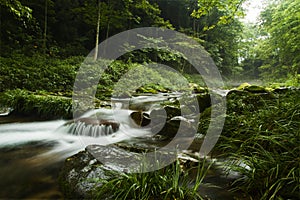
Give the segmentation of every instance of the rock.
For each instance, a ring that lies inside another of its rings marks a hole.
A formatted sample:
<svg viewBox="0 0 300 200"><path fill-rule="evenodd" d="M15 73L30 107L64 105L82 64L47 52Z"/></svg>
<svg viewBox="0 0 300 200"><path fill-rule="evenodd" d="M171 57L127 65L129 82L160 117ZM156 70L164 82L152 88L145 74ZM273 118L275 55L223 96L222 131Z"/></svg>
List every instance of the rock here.
<svg viewBox="0 0 300 200"><path fill-rule="evenodd" d="M241 84L238 88L237 86L237 90L247 91L253 93L267 93L271 90L269 90L261 86L253 85L248 84L250 83L245 83Z"/></svg>
<svg viewBox="0 0 300 200"><path fill-rule="evenodd" d="M195 93L207 93L208 91L208 89L200 86L197 84L193 83L189 83L189 86L191 90Z"/></svg>
<svg viewBox="0 0 300 200"><path fill-rule="evenodd" d="M182 137L186 137L184 136L190 137L192 133L194 133L197 126L188 119L185 118L181 116L176 116L166 122L163 127L157 134L161 135L165 137L171 138L175 137L175 135L179 133L181 138ZM156 128L155 126L150 128L152 128L152 129ZM179 132L179 128L180 128L180 132Z"/></svg>
<svg viewBox="0 0 300 200"><path fill-rule="evenodd" d="M239 90L243 90L247 87L252 86L248 83L243 83L235 89Z"/></svg>
<svg viewBox="0 0 300 200"><path fill-rule="evenodd" d="M140 111L135 111L130 114L131 120L132 118L135 123L135 124L141 127L144 127L150 124L151 121L150 116L148 113Z"/></svg>
<svg viewBox="0 0 300 200"><path fill-rule="evenodd" d="M0 117L4 116L8 116L12 113L14 109L9 107L1 107L0 105Z"/></svg>
<svg viewBox="0 0 300 200"><path fill-rule="evenodd" d="M247 87L243 90L245 90L253 93L267 93L268 92L265 88L261 86L252 85Z"/></svg>
<svg viewBox="0 0 300 200"><path fill-rule="evenodd" d="M260 108L264 108L266 100L267 101L275 101L273 100L279 97L277 96L272 93L254 93L246 91L233 90L228 93L226 97L227 103L227 113L234 113L238 114L238 113L242 114L245 111L254 111Z"/></svg>
<svg viewBox="0 0 300 200"><path fill-rule="evenodd" d="M156 94L159 92L155 89L150 87L141 87L137 89L136 92L139 93L147 93Z"/></svg>
<svg viewBox="0 0 300 200"><path fill-rule="evenodd" d="M296 92L299 92L300 88L292 87L280 87L275 89L274 88L274 93L283 94L290 92L294 92L292 91Z"/></svg>
<svg viewBox="0 0 300 200"><path fill-rule="evenodd" d="M261 100L265 100L272 99L276 98L273 93L266 93L268 92L260 93L256 93L250 92L246 90L231 90L227 95L226 97L227 101L230 100L236 100L237 102L240 101L244 101L247 103L251 103L255 104L260 102Z"/></svg>
<svg viewBox="0 0 300 200"><path fill-rule="evenodd" d="M91 145L86 147L85 151L82 151L66 159L59 176L59 185L66 199L93 199L96 195L96 189L102 186L101 180L108 180L112 178L114 174L123 173L127 171L130 166L134 166L137 164L130 162L129 157L135 156L135 153L120 149L116 146L112 145L105 146L97 145ZM106 197L97 197L103 199L109 199L109 193ZM101 161L105 162L104 166L97 158L101 158ZM111 173L112 171L117 172L115 173Z"/></svg>
<svg viewBox="0 0 300 200"><path fill-rule="evenodd" d="M108 200L113 199L110 194L101 197L97 196L97 190L101 189L102 184L105 180L109 180L114 177L118 177L122 174L129 172L129 168L134 167L138 165L141 166L141 162L136 163L130 162L133 160L127 157L132 157L137 155L137 153L128 151L125 149L121 149L116 145L100 146L102 145L92 145L86 147L86 149L66 159L59 176L59 185L64 195L65 199L104 199ZM197 158L183 153L179 153L178 156L179 161L184 165L194 165L190 162L198 162ZM168 156L172 154L172 158L176 158L175 154L168 152L162 152L154 158L160 157L161 155Z"/></svg>
<svg viewBox="0 0 300 200"><path fill-rule="evenodd" d="M180 108L179 108L175 106L167 105L168 106L164 106L163 109L165 110L167 117L167 119L170 119L176 116L180 116L181 115L181 111ZM152 116L154 116L158 114L158 112L163 113L163 112L155 110L154 110L149 114Z"/></svg>
<svg viewBox="0 0 300 200"><path fill-rule="evenodd" d="M210 107L211 105L211 99L209 94L199 94L196 96L198 103L200 112L203 112L205 109Z"/></svg>
<svg viewBox="0 0 300 200"><path fill-rule="evenodd" d="M91 176L92 169L94 169L99 162L94 158L86 151L82 151L66 159L63 167L60 173L59 178L59 185L66 199L86 199L91 198L91 191L95 184L95 183L88 181L87 178ZM105 172L101 169L95 173L95 178L100 177L105 177Z"/></svg>

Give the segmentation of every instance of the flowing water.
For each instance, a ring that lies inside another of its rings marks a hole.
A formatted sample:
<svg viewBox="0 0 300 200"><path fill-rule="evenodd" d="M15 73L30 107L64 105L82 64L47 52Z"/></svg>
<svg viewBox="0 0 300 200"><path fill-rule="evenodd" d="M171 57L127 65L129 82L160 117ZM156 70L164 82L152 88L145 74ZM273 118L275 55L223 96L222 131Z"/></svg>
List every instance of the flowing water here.
<svg viewBox="0 0 300 200"><path fill-rule="evenodd" d="M105 145L136 137L141 137L151 132L146 129L137 127L130 118L131 110L125 109L135 104L140 108L144 105L143 110L148 109L157 102L170 98L170 96L160 95L151 97L147 96L134 98L134 100L130 99L116 99L112 100L113 109L95 109L84 114L82 118L88 117L96 119L101 118L101 120L113 120L120 123L119 128L113 131L111 126L97 125L92 125L80 123L69 123L65 120L45 121L30 121L35 119L15 118L0 116L0 193L0 199L63 199L62 195L59 191L57 182L58 172L65 158L74 154L91 144L101 144ZM84 134L76 134L82 132Z"/></svg>
<svg viewBox="0 0 300 200"><path fill-rule="evenodd" d="M151 96L143 96L127 99L112 99L112 105L113 109L106 109L104 108L92 110L84 114L81 118L89 118L115 121L120 123L116 130L112 126L89 124L85 124L81 122L71 123L65 120L45 121L27 121L32 119L23 119L0 117L0 195L0 199L64 199L59 190L57 180L59 171L65 158L74 154L91 144L100 144L105 145L114 143L125 140L130 140L151 134L150 130L146 128L141 128L137 126L130 117L132 109L148 110L159 105L157 102L174 99L178 94L167 95L162 94Z"/></svg>

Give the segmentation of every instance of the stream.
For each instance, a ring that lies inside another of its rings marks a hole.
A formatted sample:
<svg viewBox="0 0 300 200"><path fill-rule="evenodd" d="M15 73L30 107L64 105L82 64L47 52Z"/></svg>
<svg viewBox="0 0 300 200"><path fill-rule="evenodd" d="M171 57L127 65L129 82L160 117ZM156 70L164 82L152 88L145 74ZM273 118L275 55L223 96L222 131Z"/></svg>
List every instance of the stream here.
<svg viewBox="0 0 300 200"><path fill-rule="evenodd" d="M132 104L137 108L149 109L154 106L157 106L157 102L172 99L178 95L170 95L160 94L155 96L141 96L125 100L112 99L112 103L113 109L109 109L103 108L92 110L84 114L82 117L96 117L101 116L102 119L109 120L114 120L120 122L120 127L114 133L95 138L82 135L73 135L67 132L71 128L66 125L67 120L41 121L35 121L34 119L20 118L11 118L3 116L0 117L0 175L1 179L0 184L0 199L63 199L63 196L59 190L57 182L59 171L65 159L70 156L84 149L87 145L94 144L101 144L105 145L135 138L140 138L152 132L146 129L136 127L130 117L130 113L134 111L127 109L130 107L128 103Z"/></svg>
<svg viewBox="0 0 300 200"><path fill-rule="evenodd" d="M68 133L69 126L63 126L68 122L65 120L43 121L32 118L23 118L7 116L6 113L0 116L0 175L1 179L0 184L0 199L64 199L59 190L57 182L59 171L65 159L70 156L85 148L88 144L101 144L105 145L136 137L141 137L150 132L145 129L140 129L134 126L133 121L128 117L133 110L128 110L129 103L134 104L145 109L149 109L155 102L159 102L173 97L175 95L168 95L160 94L153 96L141 96L131 99L112 99L112 104L115 109L107 109L103 108L90 111L84 114L82 117L93 117L101 116L102 119L112 119L121 123L118 130L112 134L96 138L90 137L73 135Z"/></svg>

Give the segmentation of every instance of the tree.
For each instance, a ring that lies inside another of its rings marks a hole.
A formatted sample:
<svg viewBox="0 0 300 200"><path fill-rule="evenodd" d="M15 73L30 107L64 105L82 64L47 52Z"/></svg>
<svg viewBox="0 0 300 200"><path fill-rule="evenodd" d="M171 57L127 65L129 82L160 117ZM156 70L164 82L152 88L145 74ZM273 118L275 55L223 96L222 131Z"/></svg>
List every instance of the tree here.
<svg viewBox="0 0 300 200"><path fill-rule="evenodd" d="M3 9L4 8L9 11L9 12L14 14L17 18L21 19L24 18L28 18L28 19L32 17L31 12L32 14L32 10L29 7L22 5L20 1L16 0L12 1L8 0L2 0L0 1L0 5Z"/></svg>
<svg viewBox="0 0 300 200"><path fill-rule="evenodd" d="M239 52L239 58L240 66L242 67L243 71L243 78L255 79L259 78L259 67L262 65L263 61L261 57L258 55L261 55L260 49L260 45L259 45L262 41L259 28L256 24L248 23L244 23L243 26L243 31L241 32L241 36Z"/></svg>
<svg viewBox="0 0 300 200"><path fill-rule="evenodd" d="M222 15L218 16L216 23L212 24L209 27L208 25L203 27L204 31L212 29L219 25L226 24L230 23L236 16L241 16L244 14L241 7L242 3L246 0L221 0L223 1L217 0L213 0L209 1L205 0L198 0L198 8L194 10L191 16L195 18L210 17L210 16L214 11L216 9L222 13Z"/></svg>
<svg viewBox="0 0 300 200"><path fill-rule="evenodd" d="M47 44L47 26L48 20L47 22L48 18L47 20L48 14L48 0L45 0L45 7L44 11L45 9L44 20L44 30L43 39L43 43L44 55L46 52L47 46L46 42Z"/></svg>
<svg viewBox="0 0 300 200"><path fill-rule="evenodd" d="M98 0L98 4L97 9L98 9L97 16L97 21L96 36L95 48L94 57L94 61L96 61L98 56L98 49L99 37L100 27L101 13L100 0Z"/></svg>
<svg viewBox="0 0 300 200"><path fill-rule="evenodd" d="M14 51L20 51L25 48L27 48L29 43L34 39L34 32L36 31L35 26L35 22L32 16L32 9L27 6L23 4L19 1L1 0L0 3L0 11L1 9L0 16L1 21L0 40L1 54L5 56L9 54L9 52ZM26 49L26 52L30 52L31 50Z"/></svg>
<svg viewBox="0 0 300 200"><path fill-rule="evenodd" d="M261 25L260 23L261 36L257 55L259 51L259 58L264 61L260 67L259 67L261 71L263 76L267 77L271 77L270 74L272 75L272 78L285 78L289 76L297 77L300 72L300 10L300 0L277 0L271 2L266 9L262 12L261 17Z"/></svg>

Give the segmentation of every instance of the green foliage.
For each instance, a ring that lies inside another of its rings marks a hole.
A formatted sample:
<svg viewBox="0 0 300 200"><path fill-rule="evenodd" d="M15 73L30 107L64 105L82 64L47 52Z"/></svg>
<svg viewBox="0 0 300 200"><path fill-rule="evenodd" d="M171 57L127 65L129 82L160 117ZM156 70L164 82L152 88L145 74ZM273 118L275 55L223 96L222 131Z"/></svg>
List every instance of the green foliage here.
<svg viewBox="0 0 300 200"><path fill-rule="evenodd" d="M156 67L154 63L154 67L150 67L134 63L136 64L129 64L129 70L126 74L122 74L122 76L114 86L113 96L127 96L135 93L136 92L145 92L156 93L159 91L181 91L189 89L188 83L184 77L180 74L160 67Z"/></svg>
<svg viewBox="0 0 300 200"><path fill-rule="evenodd" d="M34 93L24 90L17 89L17 90L6 91L6 92L0 95L1 99L0 104L5 107L9 107L13 108L15 114L27 115L31 116L35 116L39 117L43 119L49 119L68 118L72 118L72 99L66 97L49 95L45 92L40 91L39 93Z"/></svg>
<svg viewBox="0 0 300 200"><path fill-rule="evenodd" d="M97 10L97 0L88 1L74 0L59 0L55 1L49 0L45 1L37 0L25 1L27 0L3 0L0 1L1 11L0 15L1 19L6 19L1 21L1 55L8 55L13 52L23 53L29 55L31 55L37 52L53 56L53 55L62 57L78 55L86 55L90 50L94 48L95 31L98 13ZM160 10L156 5L152 4L147 0L120 0L116 1L101 1L100 6L100 42L115 34L128 29L139 27L157 26L171 28L173 27L169 22L160 17Z"/></svg>
<svg viewBox="0 0 300 200"><path fill-rule="evenodd" d="M230 76L234 75L239 71L238 66L239 52L241 47L240 43L241 39L241 33L243 28L241 23L236 19L231 19L230 23L224 24L218 26L213 29L206 31L206 33L202 39L206 41L203 45L208 52L209 52L215 63L222 75L226 76ZM214 10L211 15L214 15L210 18L209 16L204 24L214 24L216 19L223 13L217 10Z"/></svg>
<svg viewBox="0 0 300 200"><path fill-rule="evenodd" d="M118 60L113 62L103 71L99 70L98 64L103 62L101 59L96 62L87 60L82 63L83 57L70 57L66 59L59 59L36 55L32 58L16 54L10 58L0 57L0 68L1 72L0 79L0 85L1 91L17 89L25 89L33 92L43 90L53 93L60 93L66 96L72 96L75 78L79 67L84 67L84 74L81 74L81 85L89 85L93 81L98 81L96 96L99 99L104 99L113 95L117 96L128 95L138 92L148 92L155 93L159 91L163 92L172 91L180 91L188 89L188 83L182 75L171 70L145 66L140 64L128 62L128 63ZM95 79L101 74L100 81ZM80 89L88 90L92 88L82 88Z"/></svg>
<svg viewBox="0 0 300 200"><path fill-rule="evenodd" d="M143 200L154 199L202 199L198 192L199 187L202 183L203 180L211 165L207 166L204 159L204 161L199 163L195 179L191 179L188 175L190 171L183 171L179 160L176 160L174 163L164 168L155 171L144 173L133 173L129 174L125 173L121 173L121 174L111 171L113 178L109 180L103 180L99 179L98 181L102 184L101 187L97 188L95 192L95 199L100 199L104 197L109 197L113 199L139 199ZM141 164L145 166L145 163ZM155 163L158 165L160 163Z"/></svg>
<svg viewBox="0 0 300 200"><path fill-rule="evenodd" d="M208 24L202 28L205 31L213 29L219 25L222 25L230 23L235 17L236 16L243 16L243 13L241 9L241 4L246 0L234 0L218 1L214 1L198 0L198 8L192 12L191 16L197 18L206 17L211 15L214 11L216 9L222 13L222 15L215 19L213 19L217 21L213 24Z"/></svg>
<svg viewBox="0 0 300 200"><path fill-rule="evenodd" d="M16 54L9 58L0 57L0 69L1 73L0 78L0 91L16 89L16 88L30 90L30 91L43 90L54 92L62 92L69 96L73 88L75 77L75 70L77 70L83 58L81 57L74 57L62 60L36 55L33 57L28 57Z"/></svg>
<svg viewBox="0 0 300 200"><path fill-rule="evenodd" d="M2 6L9 10L9 12L13 13L17 18L21 19L23 17L28 19L32 17L31 12L32 14L32 10L29 7L22 5L20 1L16 0L12 1L8 0L1 0L0 2L0 6Z"/></svg>
<svg viewBox="0 0 300 200"><path fill-rule="evenodd" d="M228 165L229 169L241 173L242 177L234 182L235 190L242 191L253 198L266 199L284 199L297 198L299 195L299 185L300 187L299 176L300 172L299 165L300 118L299 93L297 90L278 95L261 97L256 95L252 96L246 95L241 98L236 95L232 95L228 100L228 112L221 138L217 145L217 149L224 153L223 156L229 157L231 160Z"/></svg>
<svg viewBox="0 0 300 200"><path fill-rule="evenodd" d="M259 75L263 78L272 81L278 81L284 82L288 79L295 80L300 72L300 45L300 32L299 34L300 26L300 15L299 17L300 4L299 0L280 0L276 1L271 1L266 8L261 14L261 23L256 27L252 27L258 32L254 35L247 39L252 43L250 47L244 63L244 65L248 70L253 72L256 77Z"/></svg>

